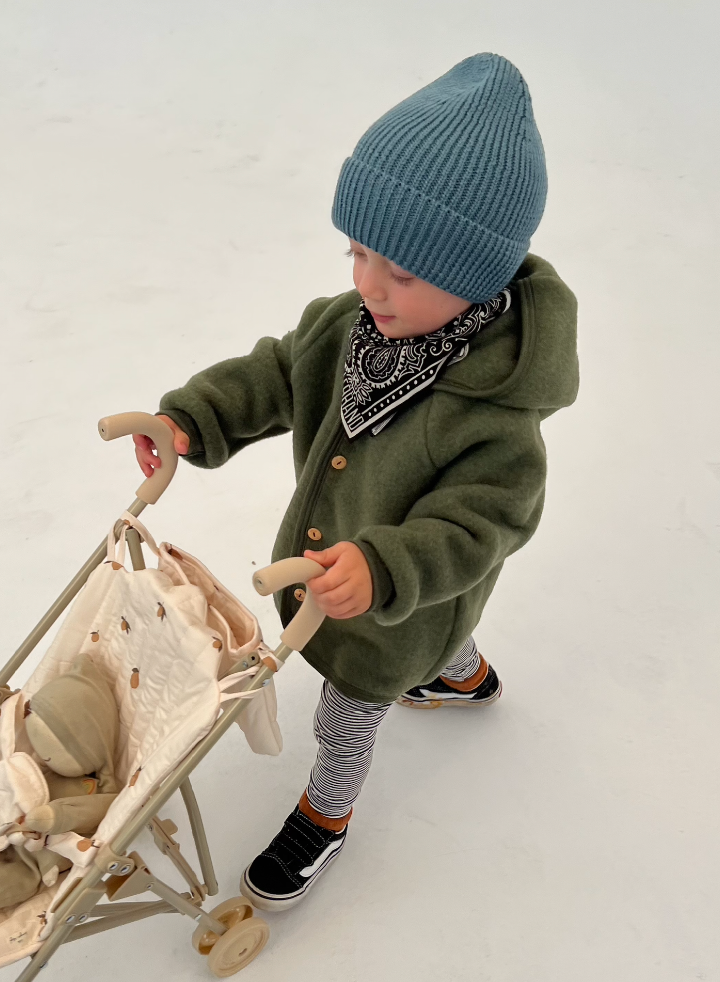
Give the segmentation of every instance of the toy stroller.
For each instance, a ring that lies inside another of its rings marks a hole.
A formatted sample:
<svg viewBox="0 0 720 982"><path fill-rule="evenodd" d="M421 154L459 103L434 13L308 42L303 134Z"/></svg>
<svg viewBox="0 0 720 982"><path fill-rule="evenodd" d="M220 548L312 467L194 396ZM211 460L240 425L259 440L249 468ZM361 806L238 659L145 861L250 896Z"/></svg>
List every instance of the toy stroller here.
<svg viewBox="0 0 720 982"><path fill-rule="evenodd" d="M197 922L191 942L217 977L227 977L241 970L261 952L270 931L243 896L229 899L207 912L202 907L206 897L217 895L218 886L198 805L190 781L190 774L234 722L241 724L253 751L276 754L282 748L275 718L274 675L293 650L301 650L324 619L310 592L274 652L264 645L256 618L194 558L166 542L158 546L137 518L147 505L156 502L171 480L177 463L171 431L159 418L141 413L128 413L100 420L99 433L106 440L141 432L154 441L164 465L139 487L135 501L1 671L0 685L5 685L69 604L78 595L52 644L23 690L5 699L0 718L0 849L7 847L10 828L21 845L33 834L18 832L25 810L17 804L28 796L22 785L23 768L40 768L23 749L24 705L44 683L63 674L77 653L86 653L107 678L119 708L120 732L114 768L122 788L91 839L72 832L48 837L45 844L68 859L73 866L22 904L0 912L0 966L31 956L16 982L31 982L61 944L161 913L180 912ZM324 570L310 559L286 559L254 574L253 583L260 595L268 595L294 583L305 583ZM127 852L140 831L148 827L159 850L170 859L191 889L181 894L160 880L137 852ZM157 816L160 809L178 789L186 807L201 869L199 877L183 856L175 839L176 825ZM158 569L146 569L141 542L158 556ZM157 901L129 901L149 891ZM124 556L127 545L133 569L125 570Z"/></svg>

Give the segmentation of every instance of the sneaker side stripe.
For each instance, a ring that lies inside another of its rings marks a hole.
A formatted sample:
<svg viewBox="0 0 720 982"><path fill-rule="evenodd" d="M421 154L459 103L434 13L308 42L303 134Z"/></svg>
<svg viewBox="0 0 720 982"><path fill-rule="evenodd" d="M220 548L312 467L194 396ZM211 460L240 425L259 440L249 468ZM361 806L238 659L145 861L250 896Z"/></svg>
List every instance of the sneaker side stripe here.
<svg viewBox="0 0 720 982"><path fill-rule="evenodd" d="M343 846L346 837L342 838L330 843L322 853L317 858L312 864L298 871L298 875L306 879L311 877L318 872L329 858Z"/></svg>
<svg viewBox="0 0 720 982"><path fill-rule="evenodd" d="M420 688L420 692L426 697L433 700L441 700L446 701L458 699L467 701L473 699L474 691L471 691L467 693L459 692L438 693L428 689Z"/></svg>

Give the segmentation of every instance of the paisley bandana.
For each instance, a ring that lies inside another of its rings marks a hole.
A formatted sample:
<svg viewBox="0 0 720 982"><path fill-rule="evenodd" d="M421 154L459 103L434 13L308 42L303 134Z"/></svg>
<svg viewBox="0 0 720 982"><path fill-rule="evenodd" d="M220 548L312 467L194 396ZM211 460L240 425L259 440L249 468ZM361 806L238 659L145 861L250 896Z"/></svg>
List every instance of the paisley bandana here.
<svg viewBox="0 0 720 982"><path fill-rule="evenodd" d="M466 356L470 340L486 326L510 308L511 290L505 289L495 297L481 304L475 304L443 327L427 335L403 339L386 338L377 328L372 317L361 300L359 318L351 330L349 349L345 365L341 406L341 418L348 437L353 439L369 428L375 436L393 419L398 411L427 390L438 378L444 368Z"/></svg>

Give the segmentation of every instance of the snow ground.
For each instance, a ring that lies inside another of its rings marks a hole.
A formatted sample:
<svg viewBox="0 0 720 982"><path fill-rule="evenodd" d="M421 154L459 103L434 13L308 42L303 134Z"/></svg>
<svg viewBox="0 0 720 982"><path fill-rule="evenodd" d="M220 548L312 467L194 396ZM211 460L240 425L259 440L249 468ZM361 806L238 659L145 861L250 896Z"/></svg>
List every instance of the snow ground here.
<svg viewBox="0 0 720 982"><path fill-rule="evenodd" d="M250 980L467 982L679 982L720 979L718 804L718 588L720 584L718 330L715 296L718 215L718 7L707 0L603 3L509 1L234 3L224 0L6 2L0 4L0 211L2 231L2 334L0 538L3 574L0 609L6 656L11 653L129 501L138 479L128 443L102 444L94 427L99 416L132 409L155 410L159 395L217 359L247 351L258 336L292 329L308 300L349 288L350 271L328 213L339 166L367 125L390 106L470 53L494 49L515 61L529 81L552 181L547 213L532 248L552 261L580 298L582 389L577 406L545 424L551 468L546 515L534 543L508 564L476 637L506 684L501 702L484 716L390 712L343 857L301 908L271 918L270 946L242 977ZM181 469L170 492L147 517L152 530L197 554L260 615L269 642L278 638L275 610L250 589L251 563L264 564L292 486L289 439L283 437L251 448L218 473ZM253 757L232 733L195 775L225 898L236 893L240 869L271 837L300 794L313 757L311 718L321 680L296 656L279 679L280 718L287 749L278 760ZM209 978L190 946L190 923L168 916L62 948L47 972L60 982Z"/></svg>

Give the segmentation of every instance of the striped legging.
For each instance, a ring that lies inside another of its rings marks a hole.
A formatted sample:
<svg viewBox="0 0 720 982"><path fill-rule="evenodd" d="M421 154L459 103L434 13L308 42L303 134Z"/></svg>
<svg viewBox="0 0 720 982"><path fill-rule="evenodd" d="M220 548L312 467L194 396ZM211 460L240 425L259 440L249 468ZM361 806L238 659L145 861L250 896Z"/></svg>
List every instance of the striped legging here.
<svg viewBox="0 0 720 982"><path fill-rule="evenodd" d="M368 703L346 696L326 680L323 685L320 700L315 714L314 731L319 747L316 761L311 773L307 789L308 800L314 809L330 819L343 818L348 814L359 794L370 769L377 730L392 703ZM472 636L462 647L449 666L442 671L443 676L454 681L462 681L472 676L480 668L480 657Z"/></svg>

